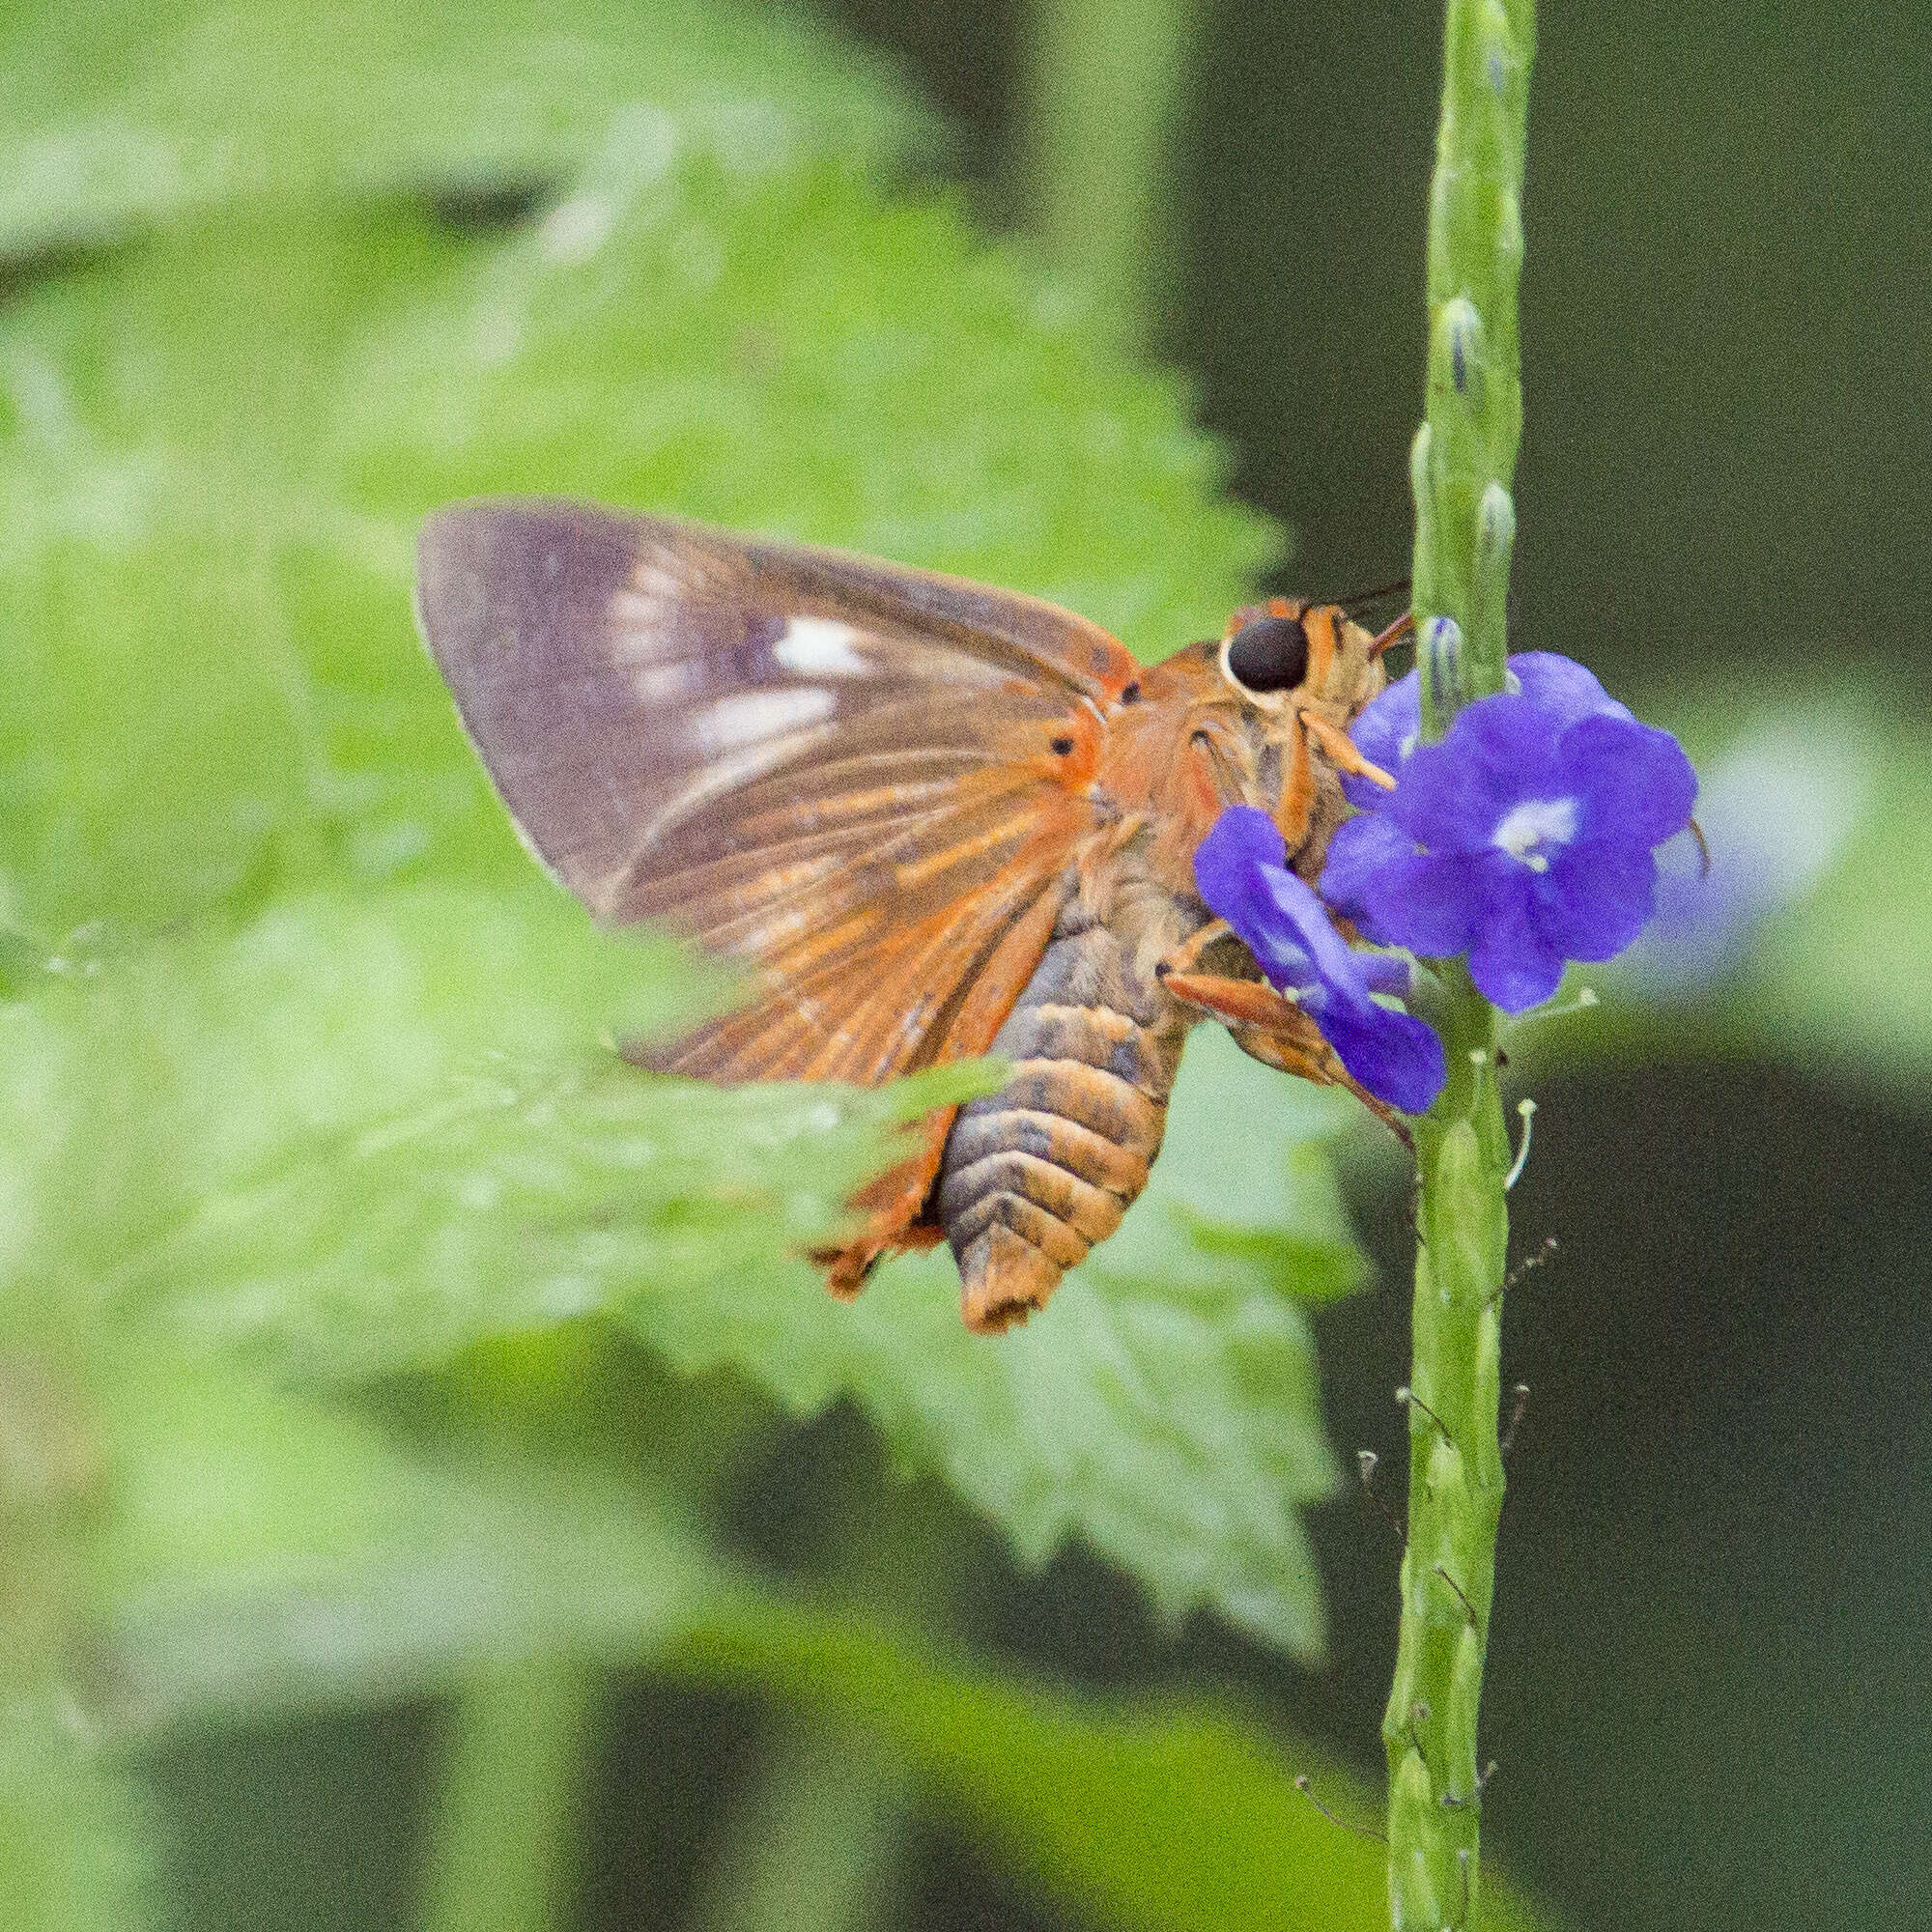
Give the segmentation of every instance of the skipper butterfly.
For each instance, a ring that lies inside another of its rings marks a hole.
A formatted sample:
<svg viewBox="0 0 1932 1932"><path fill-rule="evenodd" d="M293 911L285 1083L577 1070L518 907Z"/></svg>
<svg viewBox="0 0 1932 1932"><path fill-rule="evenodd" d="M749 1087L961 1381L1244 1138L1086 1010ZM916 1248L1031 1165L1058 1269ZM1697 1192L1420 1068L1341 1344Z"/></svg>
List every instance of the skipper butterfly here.
<svg viewBox="0 0 1932 1932"><path fill-rule="evenodd" d="M1384 684L1379 657L1407 620L1375 637L1336 607L1279 599L1235 611L1223 635L1146 668L1095 624L1039 600L920 570L560 500L498 500L454 505L429 521L419 546L417 618L468 729L526 844L601 923L659 920L754 976L744 1007L640 1059L663 1071L726 1083L778 1079L869 1084L990 1052L1013 1064L1001 1092L930 1117L910 1154L854 1197L862 1224L819 1260L835 1292L852 1293L880 1255L948 1239L958 1262L967 1324L996 1330L1043 1304L1065 1271L1112 1232L1147 1182L1187 1029L1211 1015L1262 1062L1317 1082L1355 1086L1305 1013L1264 982L1250 953L1195 894L1193 851L1227 805L1252 804L1272 815L1296 871L1313 880L1345 807L1340 773L1388 781L1349 741L1348 724Z"/></svg>

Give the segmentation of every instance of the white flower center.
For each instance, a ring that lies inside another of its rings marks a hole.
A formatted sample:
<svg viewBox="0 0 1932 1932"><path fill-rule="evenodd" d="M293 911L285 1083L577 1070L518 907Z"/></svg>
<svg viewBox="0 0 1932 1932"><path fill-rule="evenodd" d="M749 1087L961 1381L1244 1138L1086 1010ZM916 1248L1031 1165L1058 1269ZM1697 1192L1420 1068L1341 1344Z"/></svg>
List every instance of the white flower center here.
<svg viewBox="0 0 1932 1932"><path fill-rule="evenodd" d="M1577 801L1573 797L1526 800L1513 807L1497 824L1492 836L1492 843L1534 871L1547 871L1550 861L1541 848L1547 844L1565 845L1577 835L1578 816Z"/></svg>

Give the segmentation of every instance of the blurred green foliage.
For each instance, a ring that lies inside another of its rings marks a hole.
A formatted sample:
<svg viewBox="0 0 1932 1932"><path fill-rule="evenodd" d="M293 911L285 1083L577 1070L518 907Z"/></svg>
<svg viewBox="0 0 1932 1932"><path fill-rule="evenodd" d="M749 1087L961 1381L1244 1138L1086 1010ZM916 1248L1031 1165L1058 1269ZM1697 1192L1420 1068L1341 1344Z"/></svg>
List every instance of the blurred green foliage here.
<svg viewBox="0 0 1932 1932"><path fill-rule="evenodd" d="M0 1531L8 1575L0 1804L0 1918L35 1925L134 1924L143 1835L124 1752L210 1724L474 1688L425 1894L446 1922L479 1888L538 1918L569 1860L570 1766L591 1742L589 1694L541 1688L620 1662L753 1683L875 1734L1008 1852L1123 1923L1375 1923L1377 1864L1293 1795L1278 1758L1225 1718L1128 1720L1066 1711L1038 1688L927 1659L885 1628L791 1604L720 1551L711 1514L718 1474L785 1413L855 1402L903 1466L938 1477L1037 1564L1072 1537L1124 1567L1172 1617L1199 1605L1303 1656L1322 1642L1320 1599L1296 1506L1329 1492L1304 1301L1340 1293L1359 1272L1316 1146L1338 1117L1222 1050L1196 1051L1154 1185L1122 1231L1023 1334L991 1344L964 1333L945 1258L891 1268L854 1308L833 1304L799 1259L907 1119L989 1078L958 1068L885 1093L702 1090L639 1075L613 1046L714 1008L726 989L662 941L600 937L520 852L410 631L412 526L437 500L490 489L562 489L879 552L1056 596L1153 650L1212 628L1276 545L1266 525L1219 498L1220 458L1188 427L1179 391L1123 362L1074 294L979 242L943 200L882 198L876 182L930 139L896 91L831 41L763 16L657 3L573 14L506 5L422 19L380 7L16 10L0 51L0 611L11 667L0 704ZM661 1368L611 1369L619 1330Z"/></svg>
<svg viewBox="0 0 1932 1932"><path fill-rule="evenodd" d="M1299 1508L1331 1491L1306 1312L1359 1280L1321 1145L1347 1114L1197 1040L1151 1195L1038 1321L994 1345L963 1334L944 1257L890 1267L855 1306L833 1305L796 1258L907 1119L976 1071L888 1094L711 1091L641 1079L610 1050L726 998L718 979L655 939L599 937L518 848L409 629L412 526L433 503L476 490L554 489L863 549L1041 592L1094 614L1150 656L1213 629L1283 546L1263 519L1234 507L1179 384L1134 367L1089 291L982 241L919 172L947 143L869 57L789 14L681 0L411 9L37 3L0 24L0 1922L62 1928L176 1919L179 1780L196 1740L435 1695L459 1703L418 1902L440 1924L488 1897L508 1924L556 1908L613 1669L756 1692L798 1724L705 1906L718 1925L784 1898L802 1926L876 1913L916 1806L938 1812L1076 1912L1131 1925L1377 1924L1380 1860L1293 1791L1297 1769L1351 1818L1376 1808L1315 1752L1217 1708L1123 1709L1071 1698L946 1642L946 1559L898 1528L888 1490L837 1499L853 1539L887 1538L806 1589L744 1560L722 1500L797 1419L850 1405L897 1468L946 1490L1032 1565L1075 1541L1121 1569L1168 1619L1197 1608L1288 1655L1316 1656L1324 1626ZM1799 724L1801 798L1836 800L1823 859L1774 883L1759 942L1710 981L1617 980L1604 1009L1512 1038L1520 1065L1720 1050L1827 1065L1917 1104L1932 1041L1922 836L1932 761L1911 705L1811 683L1717 699L1688 680L1653 711L1692 736L1707 769ZM1343 297L1257 273L1253 287L1322 355ZM1236 306L1203 359L1261 353Z"/></svg>

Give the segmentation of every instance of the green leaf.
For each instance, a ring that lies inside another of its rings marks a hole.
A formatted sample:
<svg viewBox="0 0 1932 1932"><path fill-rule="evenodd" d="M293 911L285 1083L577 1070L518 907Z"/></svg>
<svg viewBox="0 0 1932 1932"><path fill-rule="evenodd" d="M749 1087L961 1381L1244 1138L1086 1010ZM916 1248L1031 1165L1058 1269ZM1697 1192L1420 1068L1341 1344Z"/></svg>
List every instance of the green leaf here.
<svg viewBox="0 0 1932 1932"><path fill-rule="evenodd" d="M214 8L166 0L31 0L13 9L0 43L0 256L117 239L138 227L228 204L355 198L405 191L475 198L552 185L606 144L650 154L675 147L707 149L738 167L762 167L808 152L873 169L933 139L869 57L778 13L754 13L707 0L575 0L566 22L537 0L493 0L457 9L407 9L362 0L312 7L273 0Z"/></svg>
<svg viewBox="0 0 1932 1932"><path fill-rule="evenodd" d="M1323 1818L1292 1782L1301 1773L1341 1816L1366 1816L1375 1801L1350 1774L1303 1742L1267 1737L1248 1719L1180 1703L1128 1708L1069 1696L1039 1682L960 1663L916 1634L840 1606L791 1604L716 1563L639 1483L514 1452L418 1447L367 1421L224 1375L152 1378L134 1366L108 1409L120 1509L96 1548L107 1616L103 1655L122 1738L136 1742L218 1712L241 1718L439 1690L517 1669L526 1657L651 1662L702 1681L753 1689L856 1732L913 1774L952 1819L1033 1870L1053 1891L1125 1925L1170 1928L1368 1926L1382 1922L1384 1885L1378 1849ZM1492 1881L1485 1904L1497 1930L1530 1923L1520 1902Z"/></svg>
<svg viewBox="0 0 1932 1932"><path fill-rule="evenodd" d="M511 881L529 876L408 625L409 528L355 513L316 471L345 341L404 291L437 275L452 244L409 222L374 234L337 221L240 229L231 242L156 246L113 270L97 266L35 287L0 311L0 596L11 674L0 699L0 898L9 923L44 956L106 948L198 916L244 911L321 877L371 883L463 870Z"/></svg>
<svg viewBox="0 0 1932 1932"><path fill-rule="evenodd" d="M1255 1231L1288 1227L1324 1283L1352 1267L1326 1181L1292 1176L1297 1125L1274 1080L1209 1035L1196 1041L1174 1106L1169 1148L1127 1223L1025 1331L992 1342L963 1329L950 1260L895 1264L851 1307L829 1299L796 1254L828 1235L891 1123L986 1081L967 1067L874 1094L773 1087L723 1091L653 1079L572 1041L592 1037L636 988L621 970L638 955L596 946L553 896L551 928L491 897L418 889L356 907L333 898L283 902L235 937L183 945L116 968L82 991L0 1014L11 1183L23 1211L14 1293L64 1279L81 1300L106 1294L174 1347L204 1354L252 1350L313 1374L366 1375L441 1359L476 1340L598 1312L621 1315L685 1372L735 1366L802 1414L854 1394L907 1461L939 1471L1037 1563L1074 1534L1140 1576L1172 1615L1202 1603L1304 1655L1321 1645L1319 1588L1293 1507L1330 1491L1307 1321L1281 1292L1292 1264ZM1216 1200L1203 1174L1227 1189L1228 1120L1238 1120L1246 1201ZM78 1224L66 1206L85 1184L101 1211Z"/></svg>
<svg viewBox="0 0 1932 1932"><path fill-rule="evenodd" d="M25 1124L5 1179L29 1204L12 1282L57 1277L199 1354L253 1350L310 1375L378 1375L585 1311L614 1312L687 1370L729 1363L801 1413L854 1393L906 1459L939 1470L1037 1561L1073 1534L1136 1571L1172 1614L1201 1604L1305 1655L1321 1642L1314 1576L1293 1505L1328 1490L1306 1322L1288 1297L1339 1293L1355 1269L1318 1164L1288 1165L1311 1120L1283 1081L1195 1054L1151 1198L1029 1333L993 1345L964 1335L946 1261L890 1271L855 1310L831 1305L791 1253L822 1236L892 1124L958 1087L875 1096L699 1092L644 1081L598 1040L696 1012L707 989L668 950L596 936L517 851L407 621L411 526L438 498L487 489L561 488L866 548L1060 597L1156 652L1216 627L1274 541L1261 521L1215 498L1220 455L1189 428L1175 385L1133 372L1060 295L941 207L885 207L817 137L741 152L682 138L605 145L554 210L483 247L412 220L333 214L228 222L33 288L0 319L0 603L30 670L0 703L10 983L9 1106ZM84 1183L98 1210L74 1227L58 1205Z"/></svg>
<svg viewBox="0 0 1932 1932"><path fill-rule="evenodd" d="M376 1702L456 1687L473 1672L548 1655L612 1662L641 1658L688 1622L693 1604L717 1588L695 1537L636 1484L582 1461L554 1466L512 1449L415 1448L366 1418L219 1370L189 1377L154 1357L119 1380L110 1436L119 1505L93 1543L116 1720L137 1734L187 1720Z"/></svg>
<svg viewBox="0 0 1932 1932"><path fill-rule="evenodd" d="M49 1690L0 1699L0 1923L41 1932L136 1932L150 1921L143 1895L146 1865L140 1853L142 1810L131 1783L97 1763L76 1735L73 1711L57 1693Z"/></svg>
<svg viewBox="0 0 1932 1932"><path fill-rule="evenodd" d="M442 298L373 337L348 388L338 458L352 488L371 505L414 515L427 500L499 491L552 490L838 545L1034 592L1084 611L1154 657L1217 630L1278 545L1262 518L1218 497L1221 453L1188 426L1177 384L1133 370L1070 298L1026 270L1015 254L980 245L947 206L882 206L865 185L822 163L745 175L699 154L644 165L628 153L599 157L561 204Z"/></svg>
<svg viewBox="0 0 1932 1932"><path fill-rule="evenodd" d="M737 1276L772 1272L799 1295L816 1292L795 1255L844 1224L843 1199L888 1156L886 1132L936 1103L984 1089L986 1076L967 1066L873 1094L768 1086L724 1091L646 1076L596 1042L611 1033L650 1036L696 1011L669 945L601 941L564 897L536 881L510 896L422 886L357 901L337 895L280 899L242 930L148 948L71 989L0 1010L0 1179L17 1205L15 1255L0 1258L0 1293L27 1299L56 1283L197 1355L254 1348L311 1374L377 1374L445 1357L480 1337L541 1327L641 1294L727 1305ZM75 1218L70 1205L85 1190L96 1212Z"/></svg>
<svg viewBox="0 0 1932 1932"><path fill-rule="evenodd" d="M746 185L699 163L658 178L622 165L595 170L535 236L486 267L448 311L373 351L347 462L378 501L431 477L449 496L538 484L851 545L1038 591L1090 611L1156 652L1213 626L1240 593L1239 562L1260 557L1251 522L1200 501L1208 452L1178 435L1171 397L1116 370L1068 317L1052 317L1007 260L971 254L950 215L897 210L880 222L878 254L860 242L862 213L850 183L822 174ZM1218 1193L1268 1193L1282 1151L1246 1137L1232 1171L1226 1145L1190 1159L1189 1144L1217 1139L1206 1117L1280 1119L1281 1082L1264 1099L1190 1099L1185 1081L1154 1195L1030 1331L989 1350L957 1328L949 1263L890 1269L852 1312L751 1288L714 1309L696 1297L639 1303L632 1318L683 1366L746 1366L802 1413L853 1391L909 1461L937 1467L1037 1562L1074 1533L1141 1575L1170 1613L1203 1603L1304 1654L1320 1645L1319 1601L1308 1552L1287 1500L1323 1494L1332 1477L1315 1418L1307 1332L1271 1291L1281 1268L1225 1264L1257 1232L1253 1219L1214 1227ZM1333 1219L1301 1240L1297 1276L1318 1295L1353 1279ZM409 395L449 399L436 438L411 442ZM1213 1178L1199 1228L1185 1226L1183 1179Z"/></svg>
<svg viewBox="0 0 1932 1932"><path fill-rule="evenodd" d="M707 1618L691 1631L684 1666L706 1678L746 1681L878 1738L952 1802L949 1814L1001 1854L1015 1858L1054 1891L1121 1924L1181 1932L1225 1932L1225 1928L1384 1928L1388 1921L1383 1847L1324 1816L1293 1783L1300 1775L1342 1819L1373 1818L1379 1801L1356 1778L1302 1741L1271 1738L1236 1715L1181 1704L1119 1707L957 1663L916 1635L852 1616L761 1603ZM1520 1895L1492 1869L1484 1872L1483 1923L1492 1932L1524 1932L1537 1920Z"/></svg>
<svg viewBox="0 0 1932 1932"><path fill-rule="evenodd" d="M889 1264L850 1307L809 1294L776 1275L747 1281L725 1298L643 1296L628 1302L630 1320L675 1363L691 1372L729 1364L753 1375L800 1415L853 1395L909 1464L938 1471L959 1494L1001 1523L1023 1561L1041 1564L1073 1536L1138 1576L1170 1617L1204 1605L1268 1641L1312 1658L1323 1641L1319 1582L1296 1508L1332 1492L1335 1469L1321 1433L1312 1333L1282 1289L1305 1260L1323 1286L1355 1268L1325 1174L1309 1163L1280 1079L1243 1060L1229 1040L1205 1030L1190 1046L1151 1185L1117 1232L1025 1327L994 1340L970 1335L957 1317L957 1278L946 1255ZM1262 1226L1291 1238L1286 1250L1253 1237Z"/></svg>

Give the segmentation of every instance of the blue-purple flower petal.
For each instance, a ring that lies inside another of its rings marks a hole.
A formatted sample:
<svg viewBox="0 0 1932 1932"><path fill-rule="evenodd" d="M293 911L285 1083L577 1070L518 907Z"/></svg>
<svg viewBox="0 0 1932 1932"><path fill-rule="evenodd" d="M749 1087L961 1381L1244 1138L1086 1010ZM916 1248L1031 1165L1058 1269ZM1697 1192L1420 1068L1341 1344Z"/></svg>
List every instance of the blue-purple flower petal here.
<svg viewBox="0 0 1932 1932"><path fill-rule="evenodd" d="M1353 720L1349 734L1367 759L1393 775L1405 756L1418 744L1420 729L1419 677L1413 669L1375 697ZM1344 776L1344 791L1351 803L1363 810L1370 810L1388 794L1371 781Z"/></svg>
<svg viewBox="0 0 1932 1932"><path fill-rule="evenodd" d="M1370 1004L1357 955L1336 930L1328 913L1311 886L1284 867L1267 870L1264 878L1272 893L1276 912L1288 923L1313 971L1314 980L1329 1002L1339 1001L1360 1005Z"/></svg>
<svg viewBox="0 0 1932 1932"><path fill-rule="evenodd" d="M1584 668L1553 653L1527 653L1510 659L1509 690L1464 707L1437 745L1418 745L1419 690L1411 675L1366 706L1352 729L1358 747L1399 779L1393 794L1355 781L1345 788L1360 810L1334 838L1322 890L1366 937L1433 956L1467 952L1475 980L1496 1005L1517 1012L1553 993L1567 959L1600 960L1623 951L1652 916L1656 899L1654 847L1685 827L1696 796L1696 778L1676 740L1636 721Z"/></svg>
<svg viewBox="0 0 1932 1932"><path fill-rule="evenodd" d="M1555 992L1564 971L1564 955L1546 939L1532 913L1528 892L1494 898L1469 951L1469 969L1474 982L1487 999L1504 1010L1515 1014L1544 1002Z"/></svg>
<svg viewBox="0 0 1932 1932"><path fill-rule="evenodd" d="M1552 856L1548 871L1537 876L1533 886L1537 922L1544 936L1568 959L1601 962L1615 956L1634 941L1655 912L1657 866L1651 850L1591 840L1570 846Z"/></svg>
<svg viewBox="0 0 1932 1932"><path fill-rule="evenodd" d="M1696 779L1675 739L1642 724L1584 668L1555 654L1528 653L1510 660L1510 689L1461 711L1439 745L1419 745L1419 683L1413 672L1383 693L1355 719L1351 735L1364 755L1399 779L1393 794L1359 780L1344 780L1357 812L1332 838L1321 885L1328 903L1366 938L1435 957L1466 952L1475 983L1497 1007L1519 1012L1554 993L1568 959L1605 959L1625 949L1654 913L1657 845L1684 828L1695 798ZM1403 964L1350 950L1311 890L1288 868L1281 834L1263 811L1237 807L1224 813L1196 857L1201 895L1243 937L1271 982L1295 994L1355 1078L1368 1090L1410 1111L1427 1105L1442 1083L1442 1046L1429 1027L1375 998L1404 986Z"/></svg>
<svg viewBox="0 0 1932 1932"><path fill-rule="evenodd" d="M1580 664L1555 653L1538 652L1513 655L1507 664L1512 690L1565 724L1598 714L1630 719L1633 715L1626 706L1609 697L1593 673Z"/></svg>
<svg viewBox="0 0 1932 1932"><path fill-rule="evenodd" d="M1374 942L1386 943L1368 911L1368 895L1388 867L1418 854L1414 840L1379 812L1362 811L1340 826L1331 838L1319 887L1321 896Z"/></svg>
<svg viewBox="0 0 1932 1932"><path fill-rule="evenodd" d="M1381 943L1401 946L1425 956L1446 956L1465 952L1475 936L1485 898L1484 861L1479 855L1416 852L1384 867L1369 884L1362 902L1361 929Z"/></svg>
<svg viewBox="0 0 1932 1932"><path fill-rule="evenodd" d="M1508 660L1512 694L1520 695L1565 724L1598 714L1630 718L1629 709L1608 696L1596 677L1580 665L1556 653L1520 653ZM1393 774L1420 740L1420 688L1418 672L1412 670L1387 687L1359 713L1350 727L1352 740L1370 761ZM1375 810L1388 795L1369 781L1345 777L1344 789L1350 802L1363 810Z"/></svg>
<svg viewBox="0 0 1932 1932"><path fill-rule="evenodd" d="M1425 1113L1446 1082L1446 1054L1439 1037L1423 1020L1372 1003L1364 1012L1333 1009L1320 1020L1322 1032L1350 1074L1369 1092L1407 1114Z"/></svg>
<svg viewBox="0 0 1932 1932"><path fill-rule="evenodd" d="M1247 806L1226 809L1195 853L1195 877L1203 898L1246 942L1267 979L1283 991L1293 991L1350 1073L1373 1094L1407 1111L1424 1111L1443 1085L1445 1064L1439 1039L1426 1024L1379 1004L1374 995L1406 990L1410 974L1406 960L1356 952L1344 941L1316 893L1288 867L1283 837L1265 813Z"/></svg>
<svg viewBox="0 0 1932 1932"><path fill-rule="evenodd" d="M1417 748L1401 769L1399 785L1382 810L1417 840L1435 850L1479 851L1489 846L1495 827L1515 803L1559 783L1556 751L1559 724L1523 696L1505 694L1479 701L1459 714L1441 742Z"/></svg>
<svg viewBox="0 0 1932 1932"><path fill-rule="evenodd" d="M1197 888L1206 903L1246 942L1266 978L1280 989L1300 988L1314 982L1314 967L1297 930L1284 915L1270 874L1288 871L1284 838L1266 814L1252 807L1232 807L1223 811L1198 848L1193 862Z"/></svg>
<svg viewBox="0 0 1932 1932"><path fill-rule="evenodd" d="M1697 788L1694 770L1672 734L1633 721L1601 716L1578 723L1563 733L1559 754L1583 808L1579 838L1608 839L1648 850L1683 830L1690 818Z"/></svg>
<svg viewBox="0 0 1932 1932"><path fill-rule="evenodd" d="M1359 952L1352 954L1367 991L1406 999L1413 988L1414 968L1406 956L1391 952Z"/></svg>

